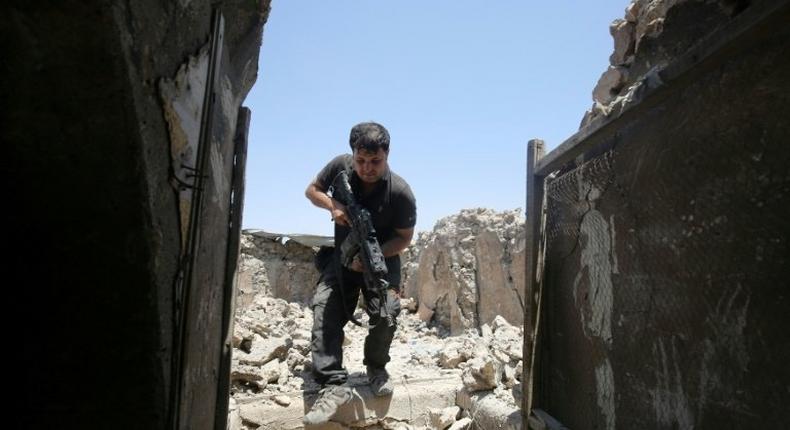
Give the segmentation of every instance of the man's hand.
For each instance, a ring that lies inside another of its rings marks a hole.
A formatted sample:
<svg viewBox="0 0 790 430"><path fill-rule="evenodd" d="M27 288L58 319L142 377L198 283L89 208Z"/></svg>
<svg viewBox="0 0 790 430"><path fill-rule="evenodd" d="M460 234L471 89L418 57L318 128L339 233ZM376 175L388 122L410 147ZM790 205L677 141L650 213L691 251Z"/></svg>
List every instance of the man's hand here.
<svg viewBox="0 0 790 430"><path fill-rule="evenodd" d="M358 272L362 272L364 269L362 263L361 263L359 254L357 254L352 261L351 265L349 268L354 271Z"/></svg>
<svg viewBox="0 0 790 430"><path fill-rule="evenodd" d="M341 203L334 199L331 199L332 204L332 208L330 209L332 220L340 225L347 226L351 226L346 211L345 205Z"/></svg>
<svg viewBox="0 0 790 430"><path fill-rule="evenodd" d="M333 221L338 223L339 225L350 226L350 222L347 214L345 205L330 197L325 189L324 190L317 180L310 183L305 191L306 196L315 206L326 209L330 212Z"/></svg>

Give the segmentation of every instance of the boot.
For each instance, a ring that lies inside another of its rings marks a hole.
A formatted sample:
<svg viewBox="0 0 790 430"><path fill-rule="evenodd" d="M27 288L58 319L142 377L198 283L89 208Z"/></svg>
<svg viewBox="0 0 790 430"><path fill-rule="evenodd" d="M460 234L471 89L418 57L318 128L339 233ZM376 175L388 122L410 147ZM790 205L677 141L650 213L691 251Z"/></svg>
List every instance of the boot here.
<svg viewBox="0 0 790 430"><path fill-rule="evenodd" d="M370 366L367 366L367 374L371 390L375 396L385 396L393 394L393 386L388 373L384 368L378 368Z"/></svg>
<svg viewBox="0 0 790 430"><path fill-rule="evenodd" d="M326 423L337 411L338 407L348 402L352 399L352 391L350 387L343 385L329 385L319 391L319 396L303 419L304 424L311 425Z"/></svg>

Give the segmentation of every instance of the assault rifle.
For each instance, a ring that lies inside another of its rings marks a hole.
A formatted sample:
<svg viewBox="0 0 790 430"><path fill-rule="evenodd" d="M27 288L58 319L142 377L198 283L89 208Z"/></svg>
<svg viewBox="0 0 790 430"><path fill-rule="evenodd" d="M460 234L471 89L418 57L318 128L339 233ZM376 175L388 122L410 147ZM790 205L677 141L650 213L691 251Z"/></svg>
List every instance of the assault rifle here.
<svg viewBox="0 0 790 430"><path fill-rule="evenodd" d="M394 319L389 311L387 296L390 287L389 283L385 278L388 272L385 260L376 236L376 232L369 211L356 202L348 178L347 171L342 171L334 178L332 186L332 197L346 206L346 210L351 226L351 231L342 244L340 250L340 261L343 266L350 268L354 258L358 255L363 268L363 277L366 289L379 297L380 322L385 321L390 328L395 325ZM362 324L350 318L356 325Z"/></svg>

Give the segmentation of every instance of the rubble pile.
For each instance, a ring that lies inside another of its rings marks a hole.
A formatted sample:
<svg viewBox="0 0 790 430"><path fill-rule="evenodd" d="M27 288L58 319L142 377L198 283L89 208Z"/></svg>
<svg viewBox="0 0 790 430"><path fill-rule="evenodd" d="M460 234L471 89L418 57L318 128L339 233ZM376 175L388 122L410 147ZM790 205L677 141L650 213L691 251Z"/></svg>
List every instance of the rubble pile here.
<svg viewBox="0 0 790 430"><path fill-rule="evenodd" d="M409 270L411 290L405 289L397 329L390 353L392 359L387 368L395 385L395 393L379 413L361 414L357 405L353 415L338 414L326 428L407 429L454 429L521 428L520 405L523 333L520 323L515 326L498 314L471 327L445 326L442 318L421 319L419 298L408 297L409 291L426 292L415 283L421 272L418 264L407 260L403 271ZM261 240L244 234L241 268L253 282L247 285L246 304L237 311L233 339L232 381L229 422L229 429L282 429L301 428L301 417L309 406L307 399L320 389L311 376L310 345L312 313L307 300L287 300L272 296L273 291L295 291L299 288L272 288L271 265L291 268L291 282L314 286L316 274L299 274L294 268L311 263L315 248L284 244ZM513 264L513 251L524 224L517 210L503 213L476 208L441 220L432 233L424 234L405 255L425 259L441 243L455 242L455 253L443 256L455 278L460 280L460 269L480 270L485 250L494 249L504 268ZM370 404L379 400L365 397L364 390L367 383L362 362L366 329L350 324L345 327L344 362L350 374L349 383L363 402ZM445 288L464 285L477 292L477 276L471 275L469 283L446 284ZM405 413L398 409L399 398L407 398ZM354 315L363 322L368 318L359 307ZM444 294L462 295L444 289ZM291 297L305 297L306 291ZM289 262L292 255L299 261ZM501 245L495 248L484 243Z"/></svg>

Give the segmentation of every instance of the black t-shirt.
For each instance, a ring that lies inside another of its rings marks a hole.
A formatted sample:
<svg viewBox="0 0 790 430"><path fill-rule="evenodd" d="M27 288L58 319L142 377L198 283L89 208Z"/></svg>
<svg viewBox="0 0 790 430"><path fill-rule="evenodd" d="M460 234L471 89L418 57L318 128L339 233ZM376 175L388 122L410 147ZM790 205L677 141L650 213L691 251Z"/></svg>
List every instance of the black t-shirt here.
<svg viewBox="0 0 790 430"><path fill-rule="evenodd" d="M405 229L414 227L416 223L416 201L407 182L389 169L378 182L372 192L366 196L362 197L362 189L359 178L353 170L353 158L351 154L344 154L334 158L317 174L316 181L324 191L328 190L338 173L345 170L349 173L349 182L357 202L370 212L372 220L380 246L395 235L395 229ZM388 270L388 282L393 285L400 285L400 260L399 255L386 258ZM351 230L347 227L335 223L334 235L336 250Z"/></svg>

